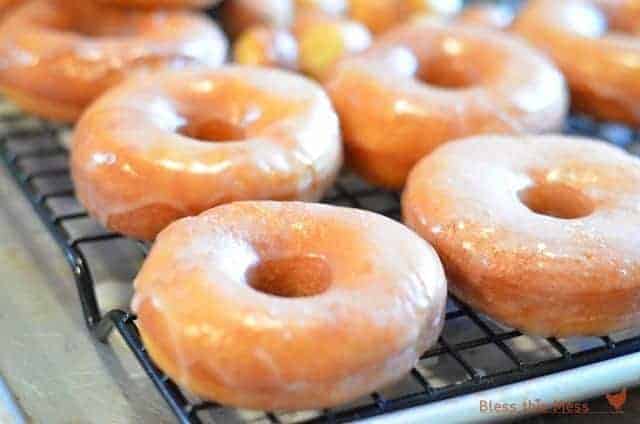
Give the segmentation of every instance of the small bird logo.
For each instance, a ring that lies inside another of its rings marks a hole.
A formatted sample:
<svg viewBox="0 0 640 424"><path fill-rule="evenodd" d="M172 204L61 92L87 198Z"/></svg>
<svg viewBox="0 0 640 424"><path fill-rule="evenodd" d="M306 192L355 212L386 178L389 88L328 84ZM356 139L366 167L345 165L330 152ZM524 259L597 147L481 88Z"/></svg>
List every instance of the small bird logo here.
<svg viewBox="0 0 640 424"><path fill-rule="evenodd" d="M622 408L626 401L627 397L627 390L625 387L621 392L605 395L608 402L617 412L622 411Z"/></svg>

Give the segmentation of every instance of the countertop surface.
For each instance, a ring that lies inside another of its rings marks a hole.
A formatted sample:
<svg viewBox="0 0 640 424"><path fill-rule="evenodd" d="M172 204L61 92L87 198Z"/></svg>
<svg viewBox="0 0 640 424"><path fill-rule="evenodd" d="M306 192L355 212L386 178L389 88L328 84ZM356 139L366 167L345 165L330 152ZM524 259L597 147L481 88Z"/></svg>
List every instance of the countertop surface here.
<svg viewBox="0 0 640 424"><path fill-rule="evenodd" d="M36 423L175 423L172 415L120 338L114 335L109 345L104 345L92 340L84 326L70 269L54 243L4 169L0 166L0 292L0 331L3 341L0 350L0 374L7 384L27 418ZM128 282L112 281L110 290L120 291L117 286Z"/></svg>

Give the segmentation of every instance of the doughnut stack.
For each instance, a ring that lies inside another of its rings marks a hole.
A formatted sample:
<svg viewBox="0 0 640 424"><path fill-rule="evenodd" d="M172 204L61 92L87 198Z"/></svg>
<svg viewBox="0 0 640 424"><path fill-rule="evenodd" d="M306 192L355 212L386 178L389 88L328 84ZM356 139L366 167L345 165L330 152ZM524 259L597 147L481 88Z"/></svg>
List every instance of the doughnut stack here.
<svg viewBox="0 0 640 424"><path fill-rule="evenodd" d="M630 2L599 0L531 0L519 11L481 4L463 10L461 1L415 0L227 0L219 7L223 30L195 9L214 5L213 0L97 0L84 2L29 0L11 9L0 22L0 92L27 111L49 119L75 123L71 149L71 169L77 198L103 226L133 238L155 243L134 283L133 311L148 354L169 377L196 395L236 407L273 410L319 409L343 404L402 378L437 340L443 327L447 290L479 312L529 334L558 337L604 335L640 324L640 160L602 142L559 135L570 108L596 117L637 126L640 121L640 44L639 9ZM374 186L402 192L402 224L371 212L315 203L333 186L344 164ZM233 41L233 64L226 64L228 35Z"/></svg>

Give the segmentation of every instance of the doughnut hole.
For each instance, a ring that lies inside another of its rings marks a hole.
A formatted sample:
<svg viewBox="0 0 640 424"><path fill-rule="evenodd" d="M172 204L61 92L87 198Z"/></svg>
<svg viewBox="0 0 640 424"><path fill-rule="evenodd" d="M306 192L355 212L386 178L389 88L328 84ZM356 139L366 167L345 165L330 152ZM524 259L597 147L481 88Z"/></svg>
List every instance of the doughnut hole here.
<svg viewBox="0 0 640 424"><path fill-rule="evenodd" d="M534 213L562 219L575 219L585 217L593 213L595 206L592 200L581 191L565 184L559 183L547 183L545 182L531 186L522 190L518 194L521 202Z"/></svg>
<svg viewBox="0 0 640 424"><path fill-rule="evenodd" d="M464 67L456 66L448 57L444 56L431 60L428 66L422 66L419 70L417 76L419 80L429 85L449 89L463 89L471 87L477 83L475 76L478 73L466 66Z"/></svg>
<svg viewBox="0 0 640 424"><path fill-rule="evenodd" d="M479 76L483 71L478 62L468 61L459 57L455 58L443 53L437 53L429 55L424 60L420 61L416 52L406 46L398 46L389 50L387 60L389 67L389 71L400 76L411 77L427 85L447 89L460 89L469 88L481 82ZM459 49L457 42L451 41L451 45L453 50Z"/></svg>
<svg viewBox="0 0 640 424"><path fill-rule="evenodd" d="M315 296L324 293L331 285L331 270L325 259L317 256L294 256L276 259L264 260L250 268L247 273L247 281L252 288L263 293L280 297L294 298Z"/></svg>
<svg viewBox="0 0 640 424"><path fill-rule="evenodd" d="M185 91L177 81L172 82L171 91L175 98L172 104L156 104L157 112L167 116L165 127L187 137L204 142L232 142L241 141L269 131L276 131L279 123L286 118L297 114L307 106L302 102L267 93L255 86L230 75L222 75L214 80L207 80L197 83L189 83Z"/></svg>
<svg viewBox="0 0 640 424"><path fill-rule="evenodd" d="M178 132L183 135L204 142L213 142L236 141L241 140L245 138L245 129L239 126L220 118L213 117L207 119L191 122L179 129Z"/></svg>
<svg viewBox="0 0 640 424"><path fill-rule="evenodd" d="M428 85L445 89L455 90L471 88L493 78L497 74L505 59L499 52L492 52L489 60L487 56L487 46L483 44L478 44L464 38L451 35L446 35L439 38L432 50L416 55L421 58L415 76L419 80Z"/></svg>

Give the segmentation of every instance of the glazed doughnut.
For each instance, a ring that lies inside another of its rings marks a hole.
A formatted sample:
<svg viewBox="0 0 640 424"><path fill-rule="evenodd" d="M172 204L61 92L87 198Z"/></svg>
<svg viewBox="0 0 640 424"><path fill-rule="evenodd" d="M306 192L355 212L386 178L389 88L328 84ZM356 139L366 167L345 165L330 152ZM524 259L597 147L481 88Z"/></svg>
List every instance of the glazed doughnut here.
<svg viewBox="0 0 640 424"><path fill-rule="evenodd" d="M549 336L601 335L640 325L640 160L606 143L585 139L556 136L485 136L448 143L423 159L411 172L402 201L403 216L406 223L434 245L444 263L452 292L474 308L510 326L528 333Z"/></svg>
<svg viewBox="0 0 640 424"><path fill-rule="evenodd" d="M462 25L423 21L405 25L377 39L366 52L339 62L325 84L341 119L348 160L356 171L374 184L390 188L401 188L411 167L422 157L439 145L453 139L475 134L495 132L542 132L561 128L567 111L567 93L562 75L541 55L518 40L496 31Z"/></svg>
<svg viewBox="0 0 640 424"><path fill-rule="evenodd" d="M227 33L234 38L246 30L253 27L260 25L279 28L285 28L291 25L295 15L295 6L293 0L233 0L222 3L221 12L223 25Z"/></svg>
<svg viewBox="0 0 640 424"><path fill-rule="evenodd" d="M213 6L222 0L92 0L101 3L120 7L153 9L166 8L204 8Z"/></svg>
<svg viewBox="0 0 640 424"><path fill-rule="evenodd" d="M74 121L91 101L107 89L134 72L145 72L167 67L177 68L195 64L214 66L222 63L226 55L226 40L220 30L204 16L186 12L143 12L93 6L91 2L76 2L73 6L53 1L33 0L15 10L0 26L0 91L27 111L47 118L65 121Z"/></svg>
<svg viewBox="0 0 640 424"><path fill-rule="evenodd" d="M380 34L406 21L413 15L421 15L451 16L459 12L463 4L463 0L350 0L349 5L349 16L353 19L364 24L375 34Z"/></svg>
<svg viewBox="0 0 640 424"><path fill-rule="evenodd" d="M529 2L516 19L513 26L514 30L545 51L553 58L565 75L571 88L572 102L575 109L595 116L600 119L619 121L635 126L640 125L640 74L638 66L640 62L640 37L617 32L607 33L607 17L602 9L598 8L595 2L579 0L568 0L561 2L550 0L534 0Z"/></svg>
<svg viewBox="0 0 640 424"><path fill-rule="evenodd" d="M511 24L515 17L515 12L514 8L503 4L489 3L478 3L465 7L462 11L456 18L456 21L460 23L488 27L503 30L507 29Z"/></svg>
<svg viewBox="0 0 640 424"><path fill-rule="evenodd" d="M440 261L431 247L406 227L381 215L359 210L326 205L294 202L240 202L217 207L197 217L181 219L160 234L135 281L135 294L132 304L143 341L154 362L181 386L201 397L237 407L264 410L295 410L331 407L362 396L403 377L415 364L422 353L435 343L443 325L446 296L446 282Z"/></svg>
<svg viewBox="0 0 640 424"><path fill-rule="evenodd" d="M344 57L363 51L370 45L372 37L366 27L354 21L316 13L302 13L296 17L291 31L275 28L260 26L250 29L241 35L234 44L234 59L237 63L253 65L272 66L298 70L317 79L322 79L335 63Z"/></svg>
<svg viewBox="0 0 640 424"><path fill-rule="evenodd" d="M217 69L208 69L158 72L151 76L130 79L98 99L83 115L75 129L72 141L71 168L77 197L90 213L108 228L138 239L150 240L171 222L181 217L194 215L214 206L236 200L318 200L334 180L340 168L342 159L338 120L325 93L317 84L291 73L263 68L230 66Z"/></svg>

